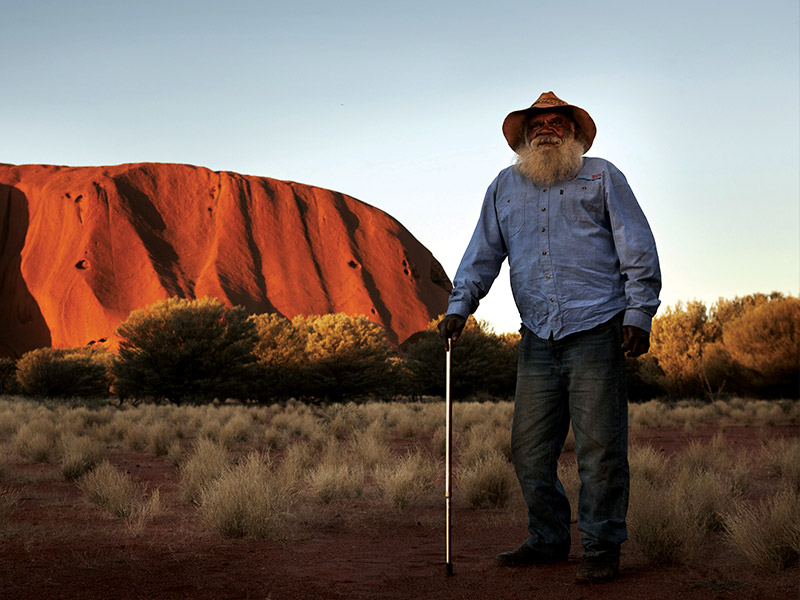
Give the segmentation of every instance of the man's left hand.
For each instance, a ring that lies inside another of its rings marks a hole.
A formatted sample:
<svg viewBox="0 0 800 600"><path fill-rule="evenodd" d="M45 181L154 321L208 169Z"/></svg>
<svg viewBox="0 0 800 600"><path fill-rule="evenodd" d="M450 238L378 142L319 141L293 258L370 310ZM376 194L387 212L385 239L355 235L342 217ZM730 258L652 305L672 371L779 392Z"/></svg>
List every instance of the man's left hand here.
<svg viewBox="0 0 800 600"><path fill-rule="evenodd" d="M649 332L643 330L637 327L628 325L623 327L623 336L622 349L624 353L631 357L637 357L646 353L650 348Z"/></svg>

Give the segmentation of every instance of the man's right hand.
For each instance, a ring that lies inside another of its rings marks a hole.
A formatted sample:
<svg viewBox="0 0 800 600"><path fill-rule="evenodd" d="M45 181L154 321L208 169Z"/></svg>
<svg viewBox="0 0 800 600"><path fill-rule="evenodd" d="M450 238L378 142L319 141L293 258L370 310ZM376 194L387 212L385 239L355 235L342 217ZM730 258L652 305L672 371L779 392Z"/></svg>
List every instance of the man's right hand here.
<svg viewBox="0 0 800 600"><path fill-rule="evenodd" d="M466 324L466 319L460 315L456 314L448 314L438 323L438 328L446 351L450 351L450 340L455 343L460 336Z"/></svg>

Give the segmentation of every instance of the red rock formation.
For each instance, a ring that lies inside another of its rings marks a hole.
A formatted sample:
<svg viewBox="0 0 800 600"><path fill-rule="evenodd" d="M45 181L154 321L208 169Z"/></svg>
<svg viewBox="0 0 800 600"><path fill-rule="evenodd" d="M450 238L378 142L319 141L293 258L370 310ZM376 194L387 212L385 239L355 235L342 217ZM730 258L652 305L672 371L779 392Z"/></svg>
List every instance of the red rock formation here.
<svg viewBox="0 0 800 600"><path fill-rule="evenodd" d="M340 193L295 183L183 165L146 163L103 167L66 167L39 165L0 165L0 355L17 356L38 346L70 347L104 339L114 342L115 328L135 309L172 296L191 298L212 296L232 305L243 305L250 313L277 312L287 316L341 312L364 315L385 328L391 343L399 344L445 310L450 283L440 264L401 224L382 211Z"/></svg>

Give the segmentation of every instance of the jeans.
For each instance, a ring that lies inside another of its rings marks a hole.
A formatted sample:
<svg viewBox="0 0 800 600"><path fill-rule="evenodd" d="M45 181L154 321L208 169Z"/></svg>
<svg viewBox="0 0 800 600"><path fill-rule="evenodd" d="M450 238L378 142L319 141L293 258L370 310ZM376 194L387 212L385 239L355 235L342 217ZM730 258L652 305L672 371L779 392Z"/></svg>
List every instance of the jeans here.
<svg viewBox="0 0 800 600"><path fill-rule="evenodd" d="M621 543L627 539L626 516L629 493L629 469L627 455L627 399L622 341L622 313L599 327L570 335L558 341L541 339L523 326L518 363L518 371L512 431L512 461L528 507L530 536L525 543L541 552L565 558L570 546L570 505L557 474L557 463L572 420L581 485L578 504L578 528L583 534L584 558L618 555Z"/></svg>

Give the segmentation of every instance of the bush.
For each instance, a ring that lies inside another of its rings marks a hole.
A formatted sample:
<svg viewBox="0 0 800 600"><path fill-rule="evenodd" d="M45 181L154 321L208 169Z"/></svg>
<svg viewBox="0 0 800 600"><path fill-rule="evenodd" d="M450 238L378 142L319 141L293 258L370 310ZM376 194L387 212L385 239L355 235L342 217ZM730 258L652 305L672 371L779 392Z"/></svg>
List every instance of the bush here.
<svg viewBox="0 0 800 600"><path fill-rule="evenodd" d="M760 305L736 320L723 327L723 338L725 347L734 361L743 367L757 374L757 379L751 382L751 387L765 395L781 397L786 396L797 397L800 390L800 299L791 297L777 299Z"/></svg>
<svg viewBox="0 0 800 600"><path fill-rule="evenodd" d="M254 348L254 354L257 360L257 378L255 384L257 397L284 399L300 395L304 388L303 378L306 338L292 322L278 314L261 314L250 317L257 334L257 341Z"/></svg>
<svg viewBox="0 0 800 600"><path fill-rule="evenodd" d="M0 357L0 395L11 394L15 393L17 388L16 371L16 362L14 359L7 357Z"/></svg>
<svg viewBox="0 0 800 600"><path fill-rule="evenodd" d="M90 397L108 395L110 383L109 366L111 355L103 349L94 349L86 347L68 349L42 348L25 353L17 362L16 375L21 389L24 394L36 397L73 397L77 396Z"/></svg>
<svg viewBox="0 0 800 600"><path fill-rule="evenodd" d="M484 394L488 394L496 398L513 395L516 384L516 367L519 344L519 334L495 335L486 322L480 322L470 315L461 337L452 347L451 368L451 391L454 399ZM413 395L445 395L445 354L437 326L440 317L431 321L426 331L410 346L406 360L407 388Z"/></svg>
<svg viewBox="0 0 800 600"><path fill-rule="evenodd" d="M650 356L656 360L660 373L652 372L658 379L654 383L670 394L681 396L694 396L702 394L704 389L703 352L704 346L711 341L712 330L709 325L707 309L702 302L693 301L684 306L680 301L673 307L668 307L663 314L655 318L652 323Z"/></svg>
<svg viewBox="0 0 800 600"><path fill-rule="evenodd" d="M216 299L206 298L192 301L178 298L172 298L132 312L116 331L121 338L118 357L112 368L115 378L115 390L122 398L130 396L164 398L176 403L185 399L244 398L248 396L251 382L255 374L253 350L257 340L255 327L242 307L227 307Z"/></svg>
<svg viewBox="0 0 800 600"><path fill-rule="evenodd" d="M325 397L332 402L340 402L344 399L388 394L390 387L389 349L383 329L362 315L353 316L339 313L319 316L295 317L291 323L305 339L304 358L308 367L304 370L305 390L314 397Z"/></svg>

